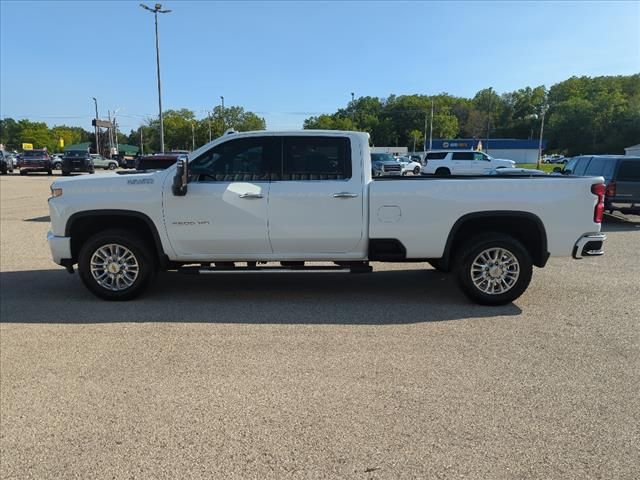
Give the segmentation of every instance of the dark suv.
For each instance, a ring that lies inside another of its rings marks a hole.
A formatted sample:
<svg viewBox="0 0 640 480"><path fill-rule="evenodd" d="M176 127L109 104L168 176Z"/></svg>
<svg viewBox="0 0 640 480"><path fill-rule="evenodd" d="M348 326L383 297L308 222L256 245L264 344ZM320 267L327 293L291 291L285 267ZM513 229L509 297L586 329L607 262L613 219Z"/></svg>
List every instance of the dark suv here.
<svg viewBox="0 0 640 480"><path fill-rule="evenodd" d="M606 186L605 203L605 210L612 212L617 210L624 214L640 215L640 157L636 157L617 155L609 155L587 156L583 155L569 159L560 173L584 176L604 176Z"/></svg>
<svg viewBox="0 0 640 480"><path fill-rule="evenodd" d="M13 161L9 154L6 152L2 150L0 150L0 173L5 174L9 172L13 172Z"/></svg>
<svg viewBox="0 0 640 480"><path fill-rule="evenodd" d="M68 175L72 172L85 172L94 173L94 165L88 150L66 150L63 157L61 169L64 176Z"/></svg>
<svg viewBox="0 0 640 480"><path fill-rule="evenodd" d="M46 148L44 149L40 149L26 150L24 151L19 164L20 170L20 175L26 175L30 172L45 172L51 176L53 166L49 155Z"/></svg>

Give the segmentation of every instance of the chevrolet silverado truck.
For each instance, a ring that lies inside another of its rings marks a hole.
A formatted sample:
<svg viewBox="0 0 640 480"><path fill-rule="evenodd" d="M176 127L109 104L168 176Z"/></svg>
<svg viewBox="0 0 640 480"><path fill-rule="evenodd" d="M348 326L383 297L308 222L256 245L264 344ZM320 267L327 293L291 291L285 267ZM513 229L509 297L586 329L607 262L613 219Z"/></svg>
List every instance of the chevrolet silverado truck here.
<svg viewBox="0 0 640 480"><path fill-rule="evenodd" d="M550 256L602 256L605 237L600 231L605 190L602 177L532 175L441 177L403 176L373 178L368 133L308 130L292 132L231 132L207 144L163 171L125 171L57 180L51 186L49 244L54 261L73 273L76 265L83 284L98 297L108 300L129 300L139 295L150 285L158 271L206 274L309 273L320 272L370 273L370 262L427 262L440 271L453 272L466 295L480 304L499 305L513 301L525 291L532 277L533 266L544 267Z"/></svg>

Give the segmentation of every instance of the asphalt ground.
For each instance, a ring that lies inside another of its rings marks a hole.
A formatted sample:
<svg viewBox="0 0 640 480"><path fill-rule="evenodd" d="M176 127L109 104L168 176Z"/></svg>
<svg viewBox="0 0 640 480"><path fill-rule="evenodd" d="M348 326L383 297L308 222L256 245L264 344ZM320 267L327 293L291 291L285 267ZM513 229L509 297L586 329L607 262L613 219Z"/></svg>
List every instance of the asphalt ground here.
<svg viewBox="0 0 640 480"><path fill-rule="evenodd" d="M495 308L473 305L458 291L452 279L421 264L375 264L370 275L194 276L163 274L144 298L128 303L108 303L93 297L74 276L52 263L46 243L50 176L36 174L25 177L10 175L0 177L0 478L207 478L321 478L636 479L640 477L640 217L606 216L606 256L594 259L551 259L546 269L536 269L528 291L512 305Z"/></svg>

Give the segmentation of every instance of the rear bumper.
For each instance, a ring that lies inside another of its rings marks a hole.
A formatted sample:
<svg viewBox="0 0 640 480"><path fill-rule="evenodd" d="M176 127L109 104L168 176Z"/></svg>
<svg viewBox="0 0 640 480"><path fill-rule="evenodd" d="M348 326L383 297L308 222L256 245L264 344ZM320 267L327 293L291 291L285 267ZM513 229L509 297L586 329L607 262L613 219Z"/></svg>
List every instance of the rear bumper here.
<svg viewBox="0 0 640 480"><path fill-rule="evenodd" d="M628 200L630 201L622 200L612 200L605 203L605 210L615 210L619 211L624 214L640 214L640 200L633 200Z"/></svg>
<svg viewBox="0 0 640 480"><path fill-rule="evenodd" d="M71 252L70 237L61 237L55 236L50 230L47 234L47 239L53 260L57 264L66 266L72 258Z"/></svg>
<svg viewBox="0 0 640 480"><path fill-rule="evenodd" d="M603 246L606 239L606 235L602 233L586 233L576 243L573 250L573 259L580 259L589 256L600 256L604 254Z"/></svg>

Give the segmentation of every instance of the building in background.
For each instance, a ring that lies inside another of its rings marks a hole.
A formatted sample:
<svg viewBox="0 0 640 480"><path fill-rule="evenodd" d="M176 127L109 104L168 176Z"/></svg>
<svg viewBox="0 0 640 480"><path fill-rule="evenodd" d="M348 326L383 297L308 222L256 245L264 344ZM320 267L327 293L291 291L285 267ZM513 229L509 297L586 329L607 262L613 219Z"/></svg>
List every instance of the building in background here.
<svg viewBox="0 0 640 480"><path fill-rule="evenodd" d="M395 156L404 156L408 154L408 147L403 147L396 146L394 147L371 147L371 153L387 153L391 154Z"/></svg>
<svg viewBox="0 0 640 480"><path fill-rule="evenodd" d="M624 148L626 156L640 156L640 144L639 144Z"/></svg>

